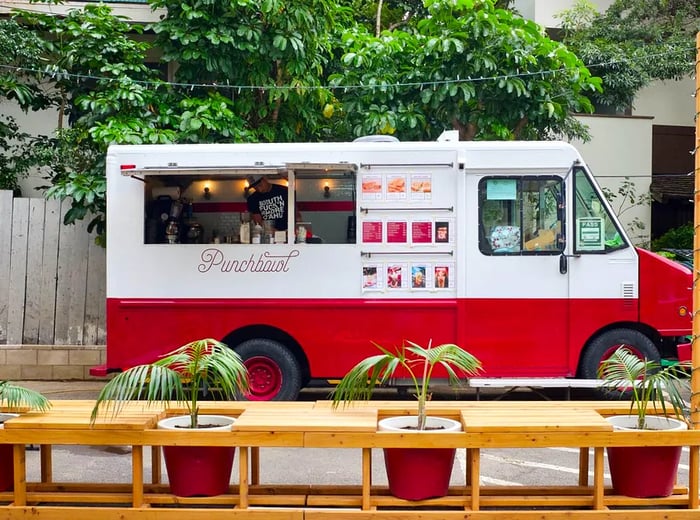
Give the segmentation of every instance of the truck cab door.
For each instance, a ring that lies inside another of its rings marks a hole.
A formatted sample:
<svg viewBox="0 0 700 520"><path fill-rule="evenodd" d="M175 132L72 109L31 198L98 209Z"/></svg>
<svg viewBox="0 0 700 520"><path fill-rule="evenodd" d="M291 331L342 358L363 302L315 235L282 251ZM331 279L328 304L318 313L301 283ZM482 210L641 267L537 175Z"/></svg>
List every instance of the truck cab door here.
<svg viewBox="0 0 700 520"><path fill-rule="evenodd" d="M468 209L468 222L478 222L478 226L468 226L478 237L468 238L467 280L466 291L468 345L472 346L484 365L485 373L492 377L519 376L541 377L566 375L568 365L567 348L569 316L569 273L560 273L560 258L566 247L565 180L563 175L504 175L469 175L467 193L475 199Z"/></svg>

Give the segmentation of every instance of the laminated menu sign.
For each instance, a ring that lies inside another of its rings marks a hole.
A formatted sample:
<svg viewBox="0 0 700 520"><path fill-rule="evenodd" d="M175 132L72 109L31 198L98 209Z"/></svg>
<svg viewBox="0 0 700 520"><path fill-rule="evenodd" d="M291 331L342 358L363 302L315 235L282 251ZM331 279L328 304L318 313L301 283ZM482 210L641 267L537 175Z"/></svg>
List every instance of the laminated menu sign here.
<svg viewBox="0 0 700 520"><path fill-rule="evenodd" d="M387 276L387 289L395 289L408 288L409 277L408 274L408 264L398 263L400 264L389 264L386 266Z"/></svg>
<svg viewBox="0 0 700 520"><path fill-rule="evenodd" d="M382 198L382 175L362 175L361 189L362 197L365 200L378 200Z"/></svg>
<svg viewBox="0 0 700 520"><path fill-rule="evenodd" d="M446 243L450 242L450 236L449 232L450 228L449 221L435 221L435 243Z"/></svg>
<svg viewBox="0 0 700 520"><path fill-rule="evenodd" d="M411 174L410 189L411 194L410 198L413 200L426 200L431 198L432 192L432 176L429 174Z"/></svg>
<svg viewBox="0 0 700 520"><path fill-rule="evenodd" d="M382 288L382 283L380 267L379 265L364 265L362 268L362 286L363 290L378 290Z"/></svg>
<svg viewBox="0 0 700 520"><path fill-rule="evenodd" d="M411 223L411 239L412 243L432 243L432 233L433 223L430 221L415 221Z"/></svg>
<svg viewBox="0 0 700 520"><path fill-rule="evenodd" d="M382 221L362 221L362 243L380 243L383 241L382 228Z"/></svg>
<svg viewBox="0 0 700 520"><path fill-rule="evenodd" d="M422 264L415 264L411 266L411 289L425 289L426 287L427 271L428 269L426 265Z"/></svg>
<svg viewBox="0 0 700 520"><path fill-rule="evenodd" d="M394 174L390 175L387 175L387 200L404 200L407 196L406 175L402 174Z"/></svg>
<svg viewBox="0 0 700 520"><path fill-rule="evenodd" d="M387 243L407 243L407 221L388 221L387 224Z"/></svg>
<svg viewBox="0 0 700 520"><path fill-rule="evenodd" d="M450 285L451 279L450 277L451 273L451 265L447 264L437 264L433 266L433 287L436 289L448 289L452 286Z"/></svg>

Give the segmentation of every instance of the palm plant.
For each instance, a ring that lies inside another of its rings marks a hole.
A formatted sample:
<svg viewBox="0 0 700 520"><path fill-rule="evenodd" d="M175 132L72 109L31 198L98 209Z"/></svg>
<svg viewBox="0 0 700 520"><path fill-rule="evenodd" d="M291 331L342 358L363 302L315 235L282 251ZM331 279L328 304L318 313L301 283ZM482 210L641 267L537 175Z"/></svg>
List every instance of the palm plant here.
<svg viewBox="0 0 700 520"><path fill-rule="evenodd" d="M119 374L104 386L97 398L91 417L93 423L96 419L102 406L107 412L110 408L116 416L128 401L145 399L148 403L174 400L186 405L190 419L190 428L198 428L198 401L200 389L206 389L218 398L225 399L234 399L240 394L248 391L248 372L239 355L226 345L213 339L204 339L191 342L169 353L152 363L135 366Z"/></svg>
<svg viewBox="0 0 700 520"><path fill-rule="evenodd" d="M426 348L411 341L405 341L403 345L392 352L376 343L372 342L382 353L363 359L346 374L334 390L332 396L334 408L342 402L346 404L353 400L369 400L376 386L385 384L399 368L403 369L411 379L418 403L417 430L424 430L426 422L426 402L430 399L429 386L435 368L441 365L448 373L450 385L460 384L460 375L467 376L479 374L481 367L480 361L472 355L455 344L448 343L432 346L432 339Z"/></svg>
<svg viewBox="0 0 700 520"><path fill-rule="evenodd" d="M602 362L598 372L599 378L604 381L603 388L617 392L622 396L631 395L630 414L638 417L637 429L646 429L646 418L648 407L652 403L654 410L662 409L664 416L667 412L667 402L671 407L676 417L681 418L687 408L680 391L688 387L688 369L692 366L688 363L680 363L663 367L656 361L640 358L627 347L623 345L616 350L610 357Z"/></svg>
<svg viewBox="0 0 700 520"><path fill-rule="evenodd" d="M6 406L11 410L15 410L21 407L27 407L41 411L47 411L51 406L50 401L40 393L36 391L20 386L11 383L7 381L0 381L0 405Z"/></svg>

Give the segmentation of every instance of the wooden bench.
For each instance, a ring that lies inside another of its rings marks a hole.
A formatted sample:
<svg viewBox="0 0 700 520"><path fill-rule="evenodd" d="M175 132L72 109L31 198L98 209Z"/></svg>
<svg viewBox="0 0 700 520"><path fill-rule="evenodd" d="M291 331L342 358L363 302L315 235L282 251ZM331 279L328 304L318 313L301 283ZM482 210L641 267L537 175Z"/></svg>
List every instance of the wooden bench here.
<svg viewBox="0 0 700 520"><path fill-rule="evenodd" d="M335 409L326 400L313 403L278 403L202 402L202 411L239 417L232 433L204 432L198 435L153 429L158 418L183 411L176 405L153 407L133 402L121 415L101 417L93 428L89 423L91 401L57 401L48 413L31 412L8 422L0 433L0 443L14 444L14 491L0 493L0 518L24 519L31 514L41 518L104 519L177 518L309 519L313 520L401 518L486 520L495 518L610 519L700 519L698 480L700 431L672 432L615 432L602 416L627 412L630 403L612 401L546 402L464 401L428 402L429 412L461 419L465 432L412 434L376 432L377 418L415 411L415 403L396 401L358 402L347 408ZM372 483L372 449L389 447L451 447L467 449L465 484L451 488L447 497L411 503L390 496L386 488ZM672 496L658 499L636 499L615 495L603 482L605 446L680 445L690 447L690 476L688 489L678 487ZM170 445L232 445L240 447L238 483L231 486L230 493L216 497L175 498L161 481L159 446ZM268 447L357 449L362 464L360 485L270 485L260 481L259 449ZM544 486L488 486L480 484L481 450L491 448L528 448L567 447L580 448L578 484L564 487L557 482ZM130 484L55 483L52 477L51 445L131 445L132 449L132 480ZM41 444L41 482L26 483L25 445ZM144 482L143 447L152 447L153 473L149 484ZM592 483L589 479L589 449L594 449Z"/></svg>

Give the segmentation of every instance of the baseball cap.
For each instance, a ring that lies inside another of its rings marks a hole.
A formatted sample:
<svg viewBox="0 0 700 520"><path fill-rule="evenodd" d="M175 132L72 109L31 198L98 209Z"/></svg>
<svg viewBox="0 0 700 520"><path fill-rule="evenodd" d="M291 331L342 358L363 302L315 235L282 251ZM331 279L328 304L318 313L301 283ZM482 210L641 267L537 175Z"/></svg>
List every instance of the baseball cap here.
<svg viewBox="0 0 700 520"><path fill-rule="evenodd" d="M250 188L254 188L263 178L263 175L258 174L254 174L252 175L248 175L247 178L248 184Z"/></svg>

